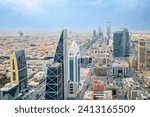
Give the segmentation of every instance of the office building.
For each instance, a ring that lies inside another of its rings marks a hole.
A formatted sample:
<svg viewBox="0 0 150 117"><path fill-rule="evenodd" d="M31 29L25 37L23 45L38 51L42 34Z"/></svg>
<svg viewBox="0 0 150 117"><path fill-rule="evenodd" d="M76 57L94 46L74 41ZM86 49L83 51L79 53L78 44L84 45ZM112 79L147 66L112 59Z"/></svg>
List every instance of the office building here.
<svg viewBox="0 0 150 117"><path fill-rule="evenodd" d="M48 100L62 100L63 98L63 86L62 82L63 84L62 79L63 81L62 76L62 64L60 63L54 63L48 67L47 72L46 87L45 99Z"/></svg>
<svg viewBox="0 0 150 117"><path fill-rule="evenodd" d="M138 63L137 67L138 71L141 71L150 70L150 39L139 39L138 44Z"/></svg>
<svg viewBox="0 0 150 117"><path fill-rule="evenodd" d="M69 54L68 59L69 57L69 73L68 71L69 75L67 76L69 76L69 80L73 82L78 82L79 84L80 80L80 51L78 46L74 40L73 42L70 49L68 53Z"/></svg>
<svg viewBox="0 0 150 117"><path fill-rule="evenodd" d="M10 55L10 67L11 75L10 73L11 80L10 78L11 83L15 84L19 84L19 90L20 92L25 90L27 87L27 66L26 61L25 54L24 50L19 50L21 51L12 51Z"/></svg>
<svg viewBox="0 0 150 117"><path fill-rule="evenodd" d="M73 98L75 99L77 95L78 85L80 81L80 62L81 64L80 59L80 51L78 46L74 40L73 42L70 49L69 48L68 57L69 61L68 66L68 72L69 70L68 75L69 79L67 80L69 80L68 84L69 82L68 89L69 87L68 97L69 99L73 99Z"/></svg>
<svg viewBox="0 0 150 117"><path fill-rule="evenodd" d="M19 95L19 85L17 84L7 83L4 87L0 89L0 100L13 100L17 99L17 98Z"/></svg>
<svg viewBox="0 0 150 117"><path fill-rule="evenodd" d="M76 100L77 99L78 91L79 90L78 87L78 83L76 82L68 81L68 99L71 100Z"/></svg>
<svg viewBox="0 0 150 117"><path fill-rule="evenodd" d="M129 57L129 34L128 29L124 29L120 31L114 33L113 38L113 42L114 50L113 51L114 57Z"/></svg>
<svg viewBox="0 0 150 117"><path fill-rule="evenodd" d="M92 57L88 56L82 56L81 59L81 65L86 66L90 66L91 65L93 61L92 62Z"/></svg>
<svg viewBox="0 0 150 117"><path fill-rule="evenodd" d="M111 22L109 20L107 23L107 38L110 39L111 35Z"/></svg>
<svg viewBox="0 0 150 117"><path fill-rule="evenodd" d="M96 30L93 30L93 39L96 39L97 37Z"/></svg>
<svg viewBox="0 0 150 117"><path fill-rule="evenodd" d="M62 88L63 92L62 92L63 94L62 95L64 96L61 98L65 100L68 99L68 95L67 97L68 93L68 60L67 45L66 39L67 37L67 31L65 30L63 30L60 37L56 50L53 63L61 63L62 65ZM49 89L48 90L49 85L48 87L49 83L47 82L46 81L46 85L47 89L46 87L46 93ZM47 75L49 74L47 71ZM50 69L49 67L48 69Z"/></svg>
<svg viewBox="0 0 150 117"><path fill-rule="evenodd" d="M126 60L120 60L122 59L119 60L117 59L113 61L112 66L112 75L115 76L128 76L129 74L129 66L128 62L124 61Z"/></svg>

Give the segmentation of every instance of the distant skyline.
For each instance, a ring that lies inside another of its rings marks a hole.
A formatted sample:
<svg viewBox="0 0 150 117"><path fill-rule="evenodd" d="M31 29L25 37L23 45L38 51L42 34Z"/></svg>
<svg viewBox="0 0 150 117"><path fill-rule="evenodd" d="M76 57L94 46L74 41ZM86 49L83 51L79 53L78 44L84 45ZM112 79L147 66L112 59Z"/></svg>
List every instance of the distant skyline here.
<svg viewBox="0 0 150 117"><path fill-rule="evenodd" d="M33 30L37 31L39 30L52 31L59 30L65 28L72 30L79 31L87 31L92 30L98 28L98 26L101 26L105 31L106 29L106 23L107 21L111 21L112 27L113 30L117 30L121 27L126 27L130 29L128 30L150 30L150 14L149 16L150 9L149 4L150 6L150 0L0 0L0 31L8 31L29 30Z"/></svg>

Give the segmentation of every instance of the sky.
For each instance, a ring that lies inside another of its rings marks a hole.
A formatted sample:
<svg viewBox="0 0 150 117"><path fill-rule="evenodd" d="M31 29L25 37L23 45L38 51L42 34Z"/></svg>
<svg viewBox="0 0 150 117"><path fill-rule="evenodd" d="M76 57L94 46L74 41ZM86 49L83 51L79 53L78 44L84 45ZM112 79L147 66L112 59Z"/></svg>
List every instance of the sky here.
<svg viewBox="0 0 150 117"><path fill-rule="evenodd" d="M150 30L150 14L149 16L150 9L149 4L150 6L150 0L0 0L0 31L19 30L59 30L65 28L72 30L86 30L92 30L98 28L100 25L105 31L106 27L106 23L107 21L111 21L112 28L114 29L118 29L121 27L126 27L132 30Z"/></svg>

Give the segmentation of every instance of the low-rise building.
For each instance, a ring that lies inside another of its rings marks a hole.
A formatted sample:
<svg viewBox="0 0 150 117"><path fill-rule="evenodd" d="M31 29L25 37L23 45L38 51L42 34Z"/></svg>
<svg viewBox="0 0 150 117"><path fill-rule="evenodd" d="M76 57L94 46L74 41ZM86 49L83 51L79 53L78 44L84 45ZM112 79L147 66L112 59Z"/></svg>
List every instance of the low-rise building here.
<svg viewBox="0 0 150 117"><path fill-rule="evenodd" d="M124 76L128 76L129 74L129 66L128 62L127 62L124 60L119 59L115 59L112 64L112 72L113 76L118 76L119 75Z"/></svg>
<svg viewBox="0 0 150 117"><path fill-rule="evenodd" d="M84 96L83 100L93 100L93 92L91 91L86 91Z"/></svg>
<svg viewBox="0 0 150 117"><path fill-rule="evenodd" d="M17 84L8 83L2 88L0 88L0 99L3 100L12 100L16 99L19 95L19 85Z"/></svg>
<svg viewBox="0 0 150 117"><path fill-rule="evenodd" d="M129 100L136 100L136 98L140 90L141 90L140 87L139 83L134 81L132 78L125 78L127 79L122 79L123 88L124 92L127 94Z"/></svg>

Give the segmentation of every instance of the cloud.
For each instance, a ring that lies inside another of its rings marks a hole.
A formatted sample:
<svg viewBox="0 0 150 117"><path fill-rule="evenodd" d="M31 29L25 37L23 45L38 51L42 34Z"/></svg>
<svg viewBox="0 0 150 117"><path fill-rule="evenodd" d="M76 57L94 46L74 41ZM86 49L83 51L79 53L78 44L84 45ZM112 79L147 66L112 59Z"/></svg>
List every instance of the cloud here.
<svg viewBox="0 0 150 117"><path fill-rule="evenodd" d="M30 13L30 15L34 13L35 15L35 13L38 14L45 14L46 12L45 8L43 7L46 5L52 6L53 5L60 5L66 2L68 0L0 0L0 5L7 6L8 8L17 12L20 12L27 15L27 14L29 15Z"/></svg>

